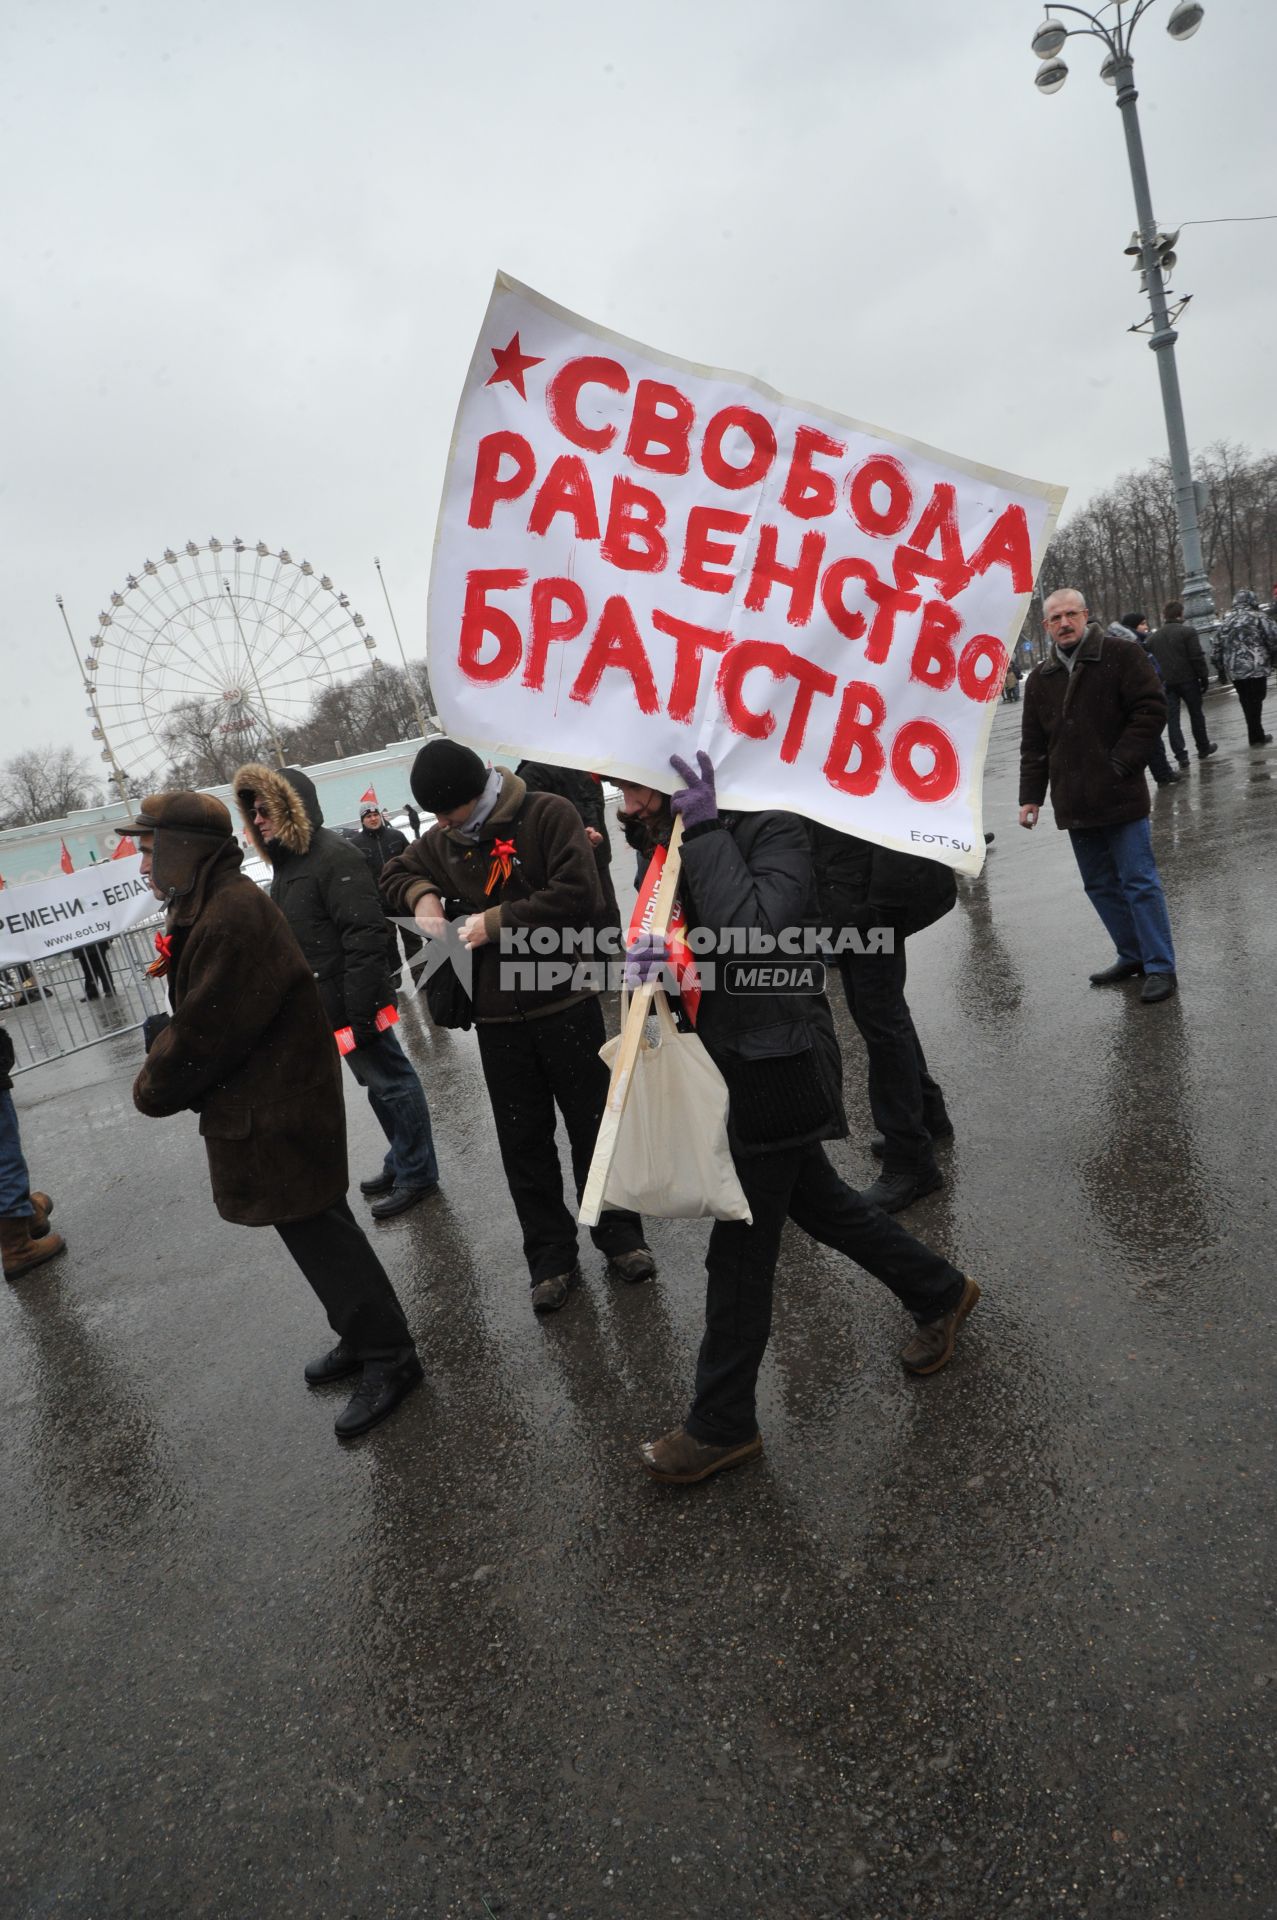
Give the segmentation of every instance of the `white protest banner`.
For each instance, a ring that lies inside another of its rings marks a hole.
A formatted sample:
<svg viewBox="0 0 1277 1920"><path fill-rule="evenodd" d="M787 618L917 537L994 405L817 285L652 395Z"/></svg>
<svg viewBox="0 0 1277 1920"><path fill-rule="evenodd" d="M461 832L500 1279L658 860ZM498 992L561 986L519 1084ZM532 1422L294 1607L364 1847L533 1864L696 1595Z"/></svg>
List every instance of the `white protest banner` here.
<svg viewBox="0 0 1277 1920"><path fill-rule="evenodd" d="M755 380L674 359L595 326L499 273L459 406L437 532L429 601L429 675L441 718L451 735L489 753L546 760L672 791L671 752L711 754L724 808L784 807L891 846L925 852L969 873L980 868L982 761L1005 667L1064 495L1061 488L1008 475L782 396Z"/></svg>
<svg viewBox="0 0 1277 1920"><path fill-rule="evenodd" d="M0 894L0 965L30 964L63 951L117 937L159 910L159 903L140 874L141 854L61 874L50 880L6 887Z"/></svg>

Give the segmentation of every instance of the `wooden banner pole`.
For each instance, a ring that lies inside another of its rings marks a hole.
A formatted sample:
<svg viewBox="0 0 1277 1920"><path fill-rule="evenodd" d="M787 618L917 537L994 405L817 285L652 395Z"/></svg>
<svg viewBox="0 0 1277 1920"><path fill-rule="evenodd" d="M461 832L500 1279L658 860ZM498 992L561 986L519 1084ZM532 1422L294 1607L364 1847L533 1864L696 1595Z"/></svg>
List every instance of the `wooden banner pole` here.
<svg viewBox="0 0 1277 1920"><path fill-rule="evenodd" d="M586 1184L582 1196L578 1217L582 1226L595 1226L604 1207L604 1191L616 1149L621 1122L655 989L654 982L646 982L633 994L612 1072L606 1103ZM681 873L682 817L676 814L647 932L662 937L667 933Z"/></svg>

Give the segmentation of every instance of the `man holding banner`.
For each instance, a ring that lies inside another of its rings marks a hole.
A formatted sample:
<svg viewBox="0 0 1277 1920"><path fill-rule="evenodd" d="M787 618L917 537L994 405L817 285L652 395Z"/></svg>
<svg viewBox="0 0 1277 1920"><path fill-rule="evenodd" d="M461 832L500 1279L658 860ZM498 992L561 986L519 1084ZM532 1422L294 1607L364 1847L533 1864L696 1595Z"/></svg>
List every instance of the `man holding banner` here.
<svg viewBox="0 0 1277 1920"><path fill-rule="evenodd" d="M573 959L542 959L532 937L554 946L564 929L585 936L603 928L606 917L594 857L576 808L559 794L528 792L521 777L486 765L470 748L438 737L420 749L410 778L415 799L437 822L383 872L382 895L394 913L413 916L422 934L440 942L448 929L446 903L461 904L460 938L473 963L472 990L474 1021L506 1179L520 1222L531 1281L531 1304L538 1315L558 1311L579 1281L576 1223L565 1204L555 1132L557 1107L567 1129L578 1195L588 1173L608 1087L608 1073L598 1055L605 1031L596 989L578 982ZM656 1273L637 1214L605 1210L591 1234L617 1277L636 1284Z"/></svg>
<svg viewBox="0 0 1277 1920"><path fill-rule="evenodd" d="M801 926L812 873L805 819L974 875L983 862L982 773L994 708L1063 492L780 394L748 376L681 359L604 329L498 273L461 396L439 517L429 611L431 686L448 731L490 752L594 770L626 793L628 812L663 819L670 758L691 748L708 757L677 803L689 829L683 898L690 939L714 929L774 939ZM905 1353L913 1372L942 1366L979 1289L836 1179L819 1144L843 1130L830 1012L819 1000L800 1011L706 992L704 1043L728 1079L740 1173L756 1222L719 1221L713 1230L706 1342L688 1426L647 1447L644 1463L662 1480L696 1480L759 1452L753 1382L767 1338L774 1264L785 1217L850 1253L897 1291L924 1328ZM601 1201L638 1049L644 994L620 1045L585 1212Z"/></svg>
<svg viewBox="0 0 1277 1920"><path fill-rule="evenodd" d="M951 1359L958 1327L980 1298L980 1287L843 1182L820 1144L848 1132L841 1097L841 1062L831 1014L823 993L749 992L744 976L725 977L721 960L699 1001L695 1029L728 1083L731 1152L753 1221L715 1220L707 1254L706 1327L698 1358L693 1402L684 1424L640 1449L651 1477L665 1484L693 1484L758 1456L764 1450L755 1410L755 1385L770 1331L773 1283L784 1223L790 1218L814 1239L845 1254L889 1287L917 1323L900 1357L907 1371L924 1376L938 1371ZM700 752L698 773L677 756L672 763L687 784L669 799L650 788L621 783L626 815L644 824L654 846L668 840L675 811L683 817L681 898L698 954L738 954L752 943L774 941L811 922L813 884L810 845L804 822L783 812L720 815L711 762ZM635 984L664 961L637 944L628 967Z"/></svg>

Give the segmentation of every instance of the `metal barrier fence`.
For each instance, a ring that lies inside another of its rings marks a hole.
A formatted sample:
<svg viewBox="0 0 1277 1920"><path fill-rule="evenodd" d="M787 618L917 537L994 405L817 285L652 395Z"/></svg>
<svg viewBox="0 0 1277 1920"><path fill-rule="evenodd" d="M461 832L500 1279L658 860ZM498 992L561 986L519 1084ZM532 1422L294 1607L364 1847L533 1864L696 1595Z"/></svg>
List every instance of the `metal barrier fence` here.
<svg viewBox="0 0 1277 1920"><path fill-rule="evenodd" d="M26 967L9 967L0 971L0 1016L15 1046L15 1073L21 1073L137 1029L148 1014L168 1008L164 982L147 978L146 970L155 957L154 935L164 922L158 912L152 919L106 943L60 953Z"/></svg>

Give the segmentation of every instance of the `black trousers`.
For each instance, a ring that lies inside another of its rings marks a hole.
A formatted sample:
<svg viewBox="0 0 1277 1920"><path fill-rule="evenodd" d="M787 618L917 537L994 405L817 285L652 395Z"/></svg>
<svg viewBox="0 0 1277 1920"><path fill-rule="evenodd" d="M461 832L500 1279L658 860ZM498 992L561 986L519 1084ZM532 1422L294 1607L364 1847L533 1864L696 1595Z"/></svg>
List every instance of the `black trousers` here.
<svg viewBox="0 0 1277 1920"><path fill-rule="evenodd" d="M594 995L563 1010L526 1020L478 1023L476 1030L506 1180L519 1220L532 1283L572 1270L577 1258L577 1225L564 1202L562 1176L555 1136L557 1106L566 1127L578 1200L587 1178L608 1089L610 1073L598 1056L606 1033L599 1000ZM643 1246L642 1220L635 1213L607 1209L591 1232L593 1243L610 1258Z"/></svg>
<svg viewBox="0 0 1277 1920"><path fill-rule="evenodd" d="M694 1400L686 1423L689 1433L709 1444L739 1443L756 1432L755 1386L770 1332L774 1275L786 1218L819 1242L847 1255L889 1288L918 1321L939 1318L962 1297L963 1275L841 1180L819 1143L736 1160L737 1171L753 1214L753 1224L715 1221L707 1256L706 1328L698 1359Z"/></svg>
<svg viewBox="0 0 1277 1920"><path fill-rule="evenodd" d="M1267 675L1261 675L1234 681L1237 696L1246 720L1250 744L1261 743L1264 734L1262 707L1267 693Z"/></svg>
<svg viewBox="0 0 1277 1920"><path fill-rule="evenodd" d="M415 1344L391 1281L344 1198L321 1212L304 1220L278 1224L275 1229L321 1302L333 1330L363 1361L399 1358L414 1350Z"/></svg>
<svg viewBox="0 0 1277 1920"><path fill-rule="evenodd" d="M885 1139L884 1172L915 1175L930 1168L934 1157L929 1131L940 1128L948 1119L943 1090L929 1073L905 996L907 965L905 938L897 935L894 953L843 954L839 962L848 1008L865 1044L868 1060L868 1090L873 1122Z"/></svg>
<svg viewBox="0 0 1277 1920"><path fill-rule="evenodd" d="M108 943L94 943L76 950L85 985L85 999L98 998L99 988L106 997L114 994L113 980L107 958Z"/></svg>
<svg viewBox="0 0 1277 1920"><path fill-rule="evenodd" d="M1176 685L1168 685L1165 690L1168 704L1167 731L1174 754L1181 763L1187 765L1188 757L1181 722L1181 701L1188 710L1193 739L1200 757L1210 745L1203 709L1203 691L1197 681Z"/></svg>
<svg viewBox="0 0 1277 1920"><path fill-rule="evenodd" d="M1148 770L1157 784L1164 784L1171 779L1174 772L1167 754L1163 730L1157 737L1150 748L1147 761Z"/></svg>

